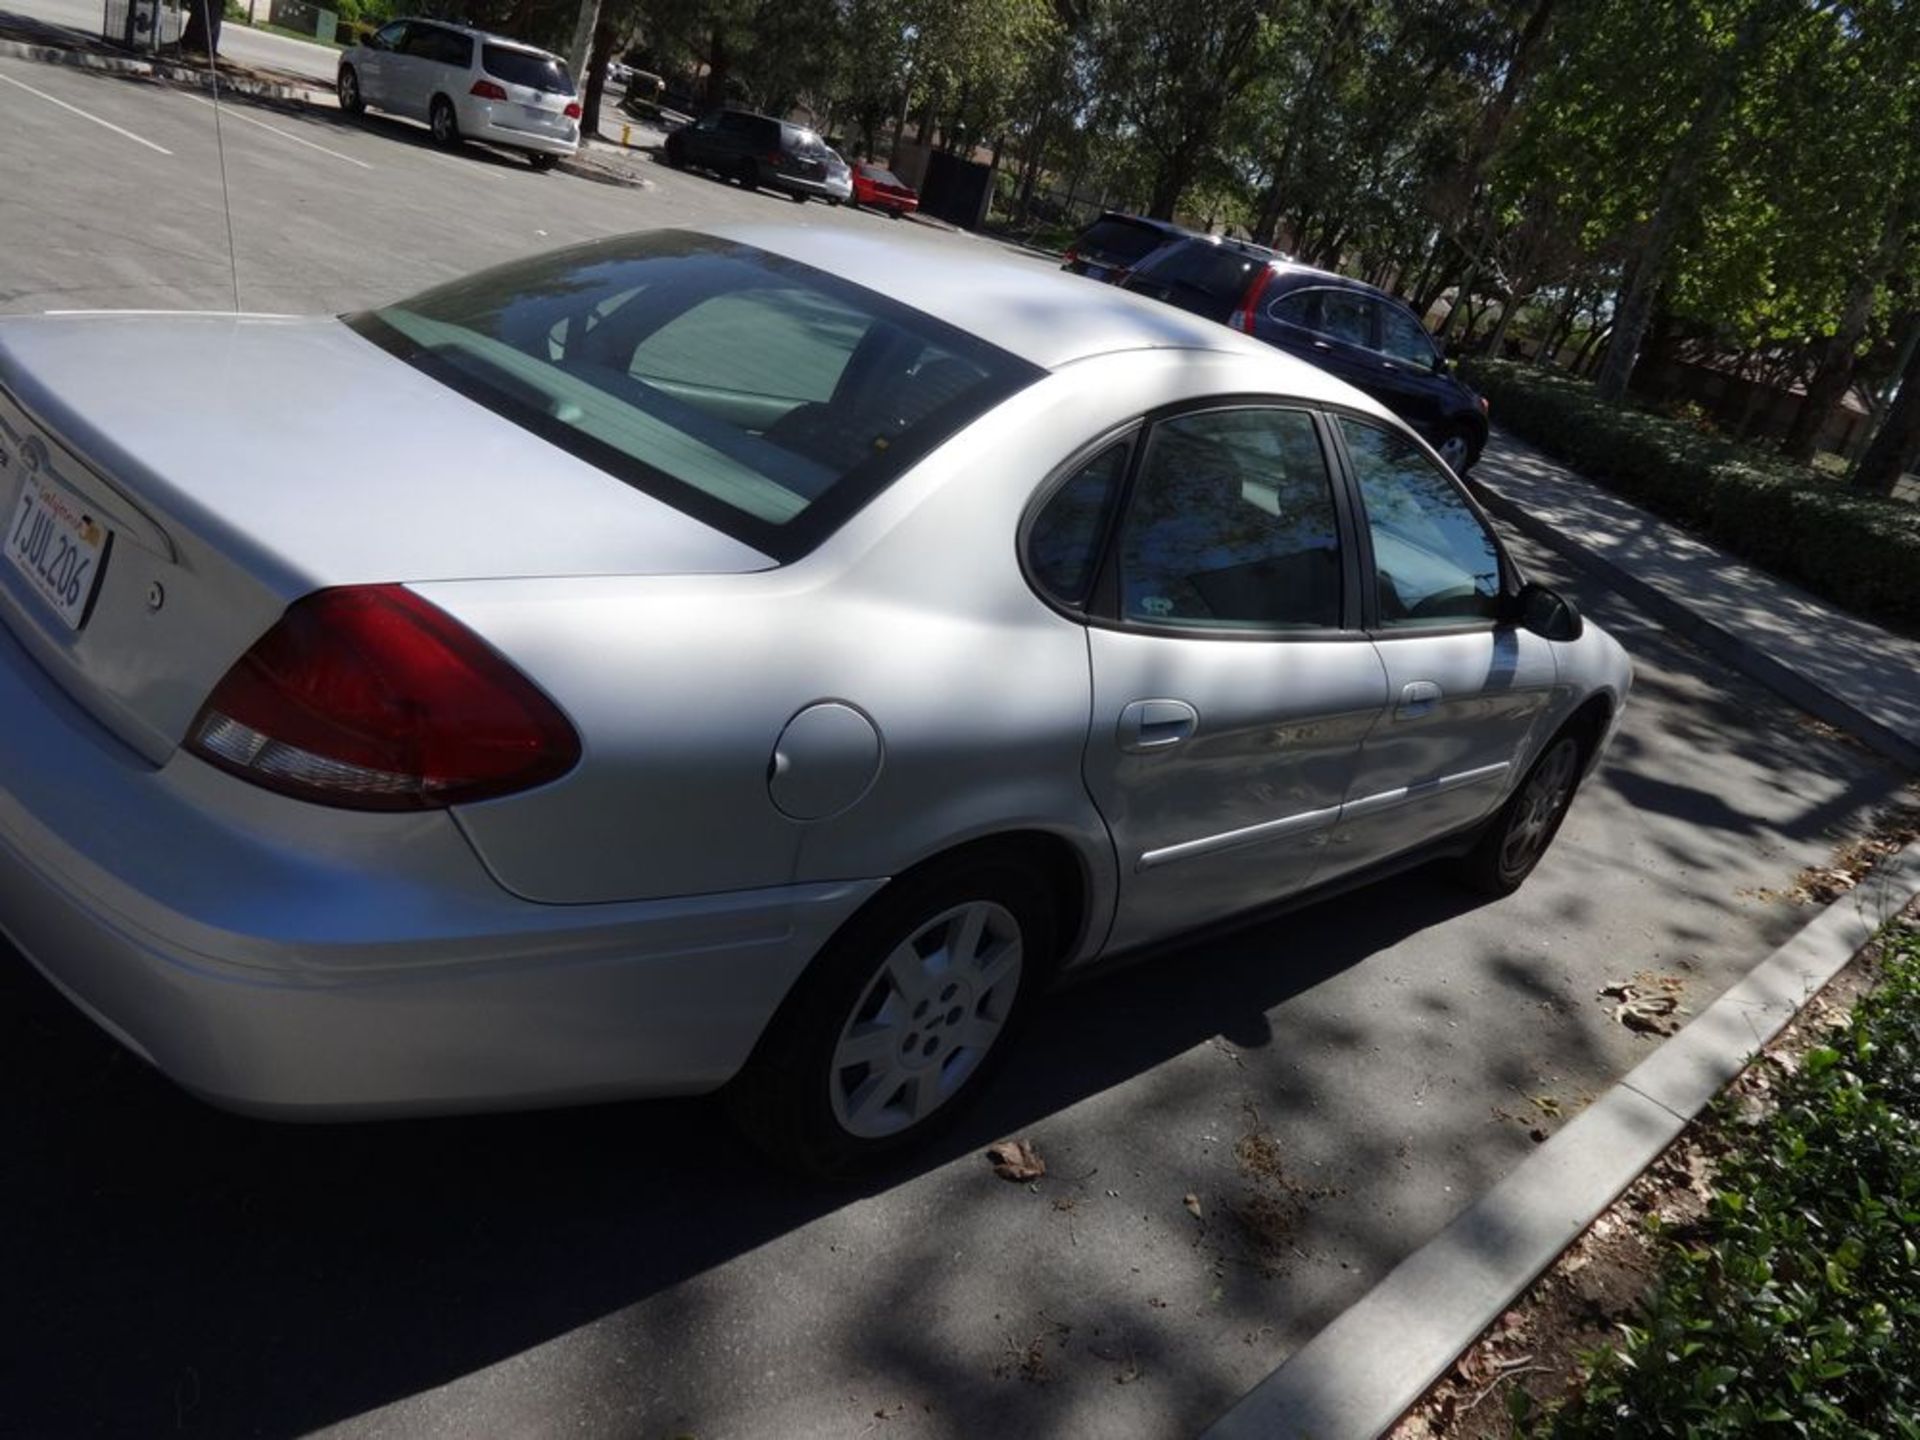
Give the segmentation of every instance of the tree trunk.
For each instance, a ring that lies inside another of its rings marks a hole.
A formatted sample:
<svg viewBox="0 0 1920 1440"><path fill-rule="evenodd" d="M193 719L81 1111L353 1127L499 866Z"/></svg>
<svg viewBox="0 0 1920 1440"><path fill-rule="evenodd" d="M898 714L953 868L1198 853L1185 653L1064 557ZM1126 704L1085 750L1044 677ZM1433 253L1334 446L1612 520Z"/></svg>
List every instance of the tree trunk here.
<svg viewBox="0 0 1920 1440"><path fill-rule="evenodd" d="M1855 489L1868 493L1890 496L1903 474L1920 464L1920 312L1910 317L1898 392L1849 482Z"/></svg>
<svg viewBox="0 0 1920 1440"><path fill-rule="evenodd" d="M1596 353L1596 347L1602 344L1611 333L1611 323L1604 325L1598 323L1596 314L1596 323L1581 346L1569 368L1569 373L1576 375L1587 373L1586 368L1590 357Z"/></svg>
<svg viewBox="0 0 1920 1440"><path fill-rule="evenodd" d="M210 57L217 56L219 39L224 18L224 0L188 0L188 19L179 44L183 50L206 54Z"/></svg>
<svg viewBox="0 0 1920 1440"><path fill-rule="evenodd" d="M727 82L729 78L732 58L724 32L718 26L710 34L708 61L709 68L704 102L709 110L719 109L724 105Z"/></svg>
<svg viewBox="0 0 1920 1440"><path fill-rule="evenodd" d="M1455 324L1456 318L1463 309L1479 273L1479 263L1476 258L1468 266L1455 291L1455 297L1435 336L1443 347Z"/></svg>
<svg viewBox="0 0 1920 1440"><path fill-rule="evenodd" d="M1770 6L1748 11L1726 56L1715 69L1700 103L1668 160L1652 220L1616 309L1612 340L1596 381L1599 397L1613 404L1623 401L1656 296L1663 285L1676 242L1700 204L1699 174L1730 108L1750 55L1778 23L1769 17Z"/></svg>
<svg viewBox="0 0 1920 1440"><path fill-rule="evenodd" d="M1564 336L1571 327L1574 309L1578 299L1577 292L1571 284L1565 287L1564 298L1551 317L1545 330L1541 347L1535 357L1535 364L1543 368L1553 368Z"/></svg>
<svg viewBox="0 0 1920 1440"><path fill-rule="evenodd" d="M618 35L617 27L603 7L591 50L582 98L581 136L583 141L599 138L599 127L606 73Z"/></svg>
<svg viewBox="0 0 1920 1440"><path fill-rule="evenodd" d="M1190 184L1199 160L1201 146L1192 136L1183 138L1163 159L1156 172L1146 214L1154 218L1171 220L1182 196Z"/></svg>
<svg viewBox="0 0 1920 1440"><path fill-rule="evenodd" d="M1894 202L1876 250L1855 278L1836 331L1822 346L1817 366L1780 448L1783 454L1802 463L1810 463L1825 425L1852 382L1859 345L1870 322L1880 288L1898 258L1910 203Z"/></svg>

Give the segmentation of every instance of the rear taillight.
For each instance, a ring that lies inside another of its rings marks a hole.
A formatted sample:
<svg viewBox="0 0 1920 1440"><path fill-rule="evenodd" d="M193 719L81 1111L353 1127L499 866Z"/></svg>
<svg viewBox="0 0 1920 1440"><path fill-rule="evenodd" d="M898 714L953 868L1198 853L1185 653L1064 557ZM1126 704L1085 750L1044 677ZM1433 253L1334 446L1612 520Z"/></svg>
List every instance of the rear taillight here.
<svg viewBox="0 0 1920 1440"><path fill-rule="evenodd" d="M365 810L417 810L491 798L554 780L576 765L581 751L575 730L551 701L492 649L451 617L399 585L322 590L299 601L226 673L188 732L187 748L199 757L264 787L318 803Z"/></svg>
<svg viewBox="0 0 1920 1440"><path fill-rule="evenodd" d="M1484 416L1490 414L1490 403L1487 397L1483 395L1478 397L1479 404Z"/></svg>
<svg viewBox="0 0 1920 1440"><path fill-rule="evenodd" d="M1063 259L1063 263L1069 265L1076 263L1080 258L1077 250L1073 248L1069 248L1064 252Z"/></svg>
<svg viewBox="0 0 1920 1440"><path fill-rule="evenodd" d="M483 79L475 82L469 91L472 96L493 100L504 101L508 99L507 93L500 84Z"/></svg>
<svg viewBox="0 0 1920 1440"><path fill-rule="evenodd" d="M568 103L563 113L566 118L579 120L583 113L581 105L577 101Z"/></svg>
<svg viewBox="0 0 1920 1440"><path fill-rule="evenodd" d="M1254 334L1257 307L1261 298L1273 279L1275 273L1271 267L1263 265L1249 286L1241 305L1229 321L1231 328L1250 334Z"/></svg>

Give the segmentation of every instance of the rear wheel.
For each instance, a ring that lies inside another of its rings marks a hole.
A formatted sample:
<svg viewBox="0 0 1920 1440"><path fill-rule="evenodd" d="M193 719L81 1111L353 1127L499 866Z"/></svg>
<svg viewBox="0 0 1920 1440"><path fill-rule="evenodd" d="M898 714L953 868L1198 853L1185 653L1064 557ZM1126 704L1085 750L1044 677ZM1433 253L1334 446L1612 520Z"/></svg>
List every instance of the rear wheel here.
<svg viewBox="0 0 1920 1440"><path fill-rule="evenodd" d="M453 148L461 142L457 116L450 101L444 96L436 96L430 106L429 121L434 142L444 148Z"/></svg>
<svg viewBox="0 0 1920 1440"><path fill-rule="evenodd" d="M824 1177L847 1175L928 1137L954 1120L1001 1062L1052 966L1056 926L1052 901L1033 873L1013 860L983 856L929 869L895 883L831 941L785 1003L727 1097L737 1121L757 1146L781 1163Z"/></svg>
<svg viewBox="0 0 1920 1440"><path fill-rule="evenodd" d="M553 170L559 162L560 157L554 154L541 152L531 152L528 157L533 169L540 172L547 172Z"/></svg>
<svg viewBox="0 0 1920 1440"><path fill-rule="evenodd" d="M350 116L360 116L364 111L365 106L356 71L350 66L342 66L339 71L336 86L339 105L342 112Z"/></svg>
<svg viewBox="0 0 1920 1440"><path fill-rule="evenodd" d="M805 204L809 198L804 192L792 192L790 198L796 203L801 204Z"/></svg>
<svg viewBox="0 0 1920 1440"><path fill-rule="evenodd" d="M1440 457L1456 475L1464 475L1473 462L1475 456L1472 437L1464 430L1455 429L1444 433L1435 448Z"/></svg>
<svg viewBox="0 0 1920 1440"><path fill-rule="evenodd" d="M734 168L732 178L743 188L751 191L759 189L759 178L753 160L742 160Z"/></svg>
<svg viewBox="0 0 1920 1440"><path fill-rule="evenodd" d="M1578 785L1586 748L1579 733L1562 732L1548 745L1477 845L1459 864L1458 875L1470 887L1492 895L1507 895L1518 889L1545 854L1564 819Z"/></svg>

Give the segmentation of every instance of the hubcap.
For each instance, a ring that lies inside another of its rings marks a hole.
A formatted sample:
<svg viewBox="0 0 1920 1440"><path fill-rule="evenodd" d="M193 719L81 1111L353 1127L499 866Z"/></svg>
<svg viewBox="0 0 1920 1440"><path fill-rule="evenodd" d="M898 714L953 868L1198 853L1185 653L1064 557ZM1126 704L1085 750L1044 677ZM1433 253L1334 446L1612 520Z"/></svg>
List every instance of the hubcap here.
<svg viewBox="0 0 1920 1440"><path fill-rule="evenodd" d="M356 102L357 86L353 75L349 72L341 75L339 82L340 99L343 105L350 108Z"/></svg>
<svg viewBox="0 0 1920 1440"><path fill-rule="evenodd" d="M1578 749L1572 739L1562 739L1551 749L1530 778L1522 792L1500 852L1501 869L1509 874L1517 873L1537 859L1571 797L1577 768Z"/></svg>
<svg viewBox="0 0 1920 1440"><path fill-rule="evenodd" d="M444 104L434 111L433 124L433 132L438 140L445 141L450 139L453 127L451 111Z"/></svg>
<svg viewBox="0 0 1920 1440"><path fill-rule="evenodd" d="M1006 908L991 901L973 901L947 910L927 921L885 957L844 1024L831 1061L829 1088L835 1119L852 1136L874 1138L895 1134L920 1122L962 1089L1002 1033L1019 988L1023 966L1022 934L1017 920Z"/></svg>
<svg viewBox="0 0 1920 1440"><path fill-rule="evenodd" d="M1457 475L1466 462L1469 448L1467 440L1460 435L1451 435L1446 438L1436 450L1440 457Z"/></svg>

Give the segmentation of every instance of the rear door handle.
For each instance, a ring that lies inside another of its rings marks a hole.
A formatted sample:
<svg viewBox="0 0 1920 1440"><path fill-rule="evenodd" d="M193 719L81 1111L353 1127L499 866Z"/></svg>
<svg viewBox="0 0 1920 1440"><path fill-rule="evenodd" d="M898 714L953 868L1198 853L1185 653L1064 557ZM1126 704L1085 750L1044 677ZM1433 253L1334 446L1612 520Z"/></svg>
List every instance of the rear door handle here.
<svg viewBox="0 0 1920 1440"><path fill-rule="evenodd" d="M1399 704L1396 709L1396 719L1417 719L1433 711L1444 694L1441 688L1436 682L1422 680L1410 682L1403 688Z"/></svg>
<svg viewBox="0 0 1920 1440"><path fill-rule="evenodd" d="M1131 702L1123 708L1119 718L1117 738L1120 749L1133 754L1163 749L1176 745L1196 732L1199 717L1194 707L1183 701L1172 699L1147 699Z"/></svg>

